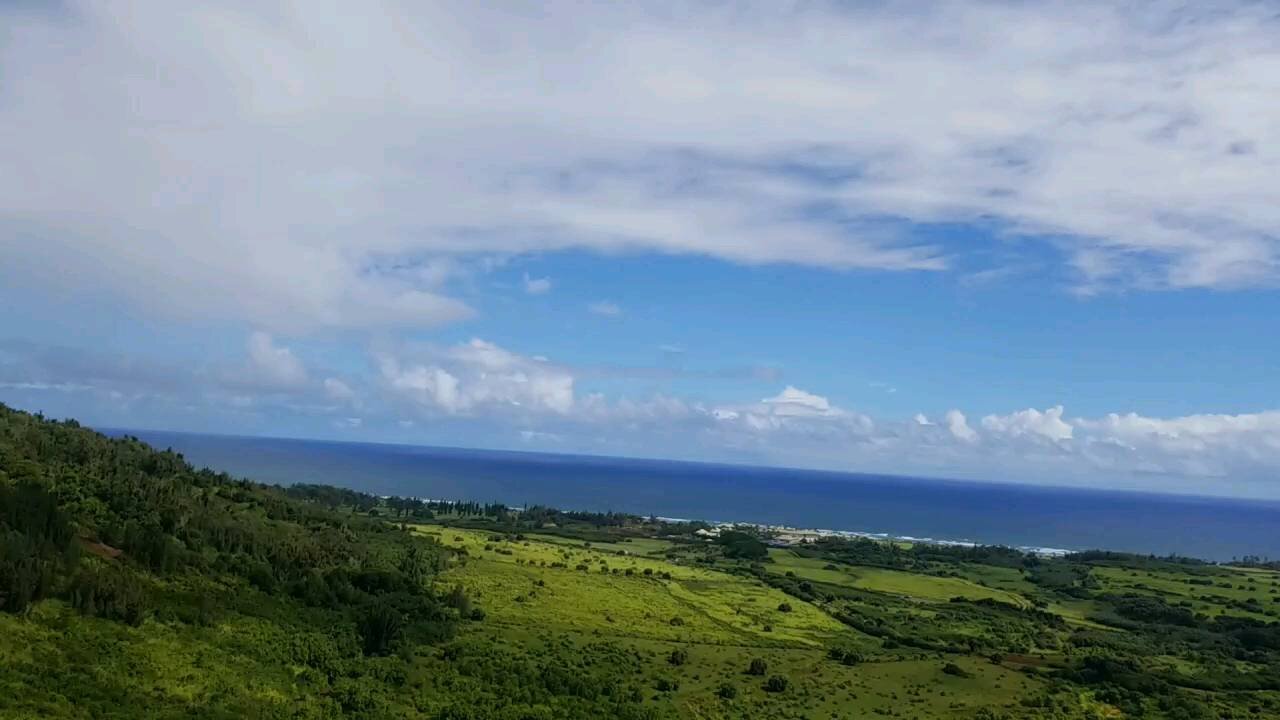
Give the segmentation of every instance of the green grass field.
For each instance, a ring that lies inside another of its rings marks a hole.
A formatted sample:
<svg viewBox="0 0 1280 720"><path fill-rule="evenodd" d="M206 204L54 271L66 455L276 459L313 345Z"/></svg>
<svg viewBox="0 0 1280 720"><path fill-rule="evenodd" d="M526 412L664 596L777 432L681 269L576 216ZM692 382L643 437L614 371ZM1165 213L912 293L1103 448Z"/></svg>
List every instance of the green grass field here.
<svg viewBox="0 0 1280 720"><path fill-rule="evenodd" d="M947 602L955 596L973 600L992 599L1018 607L1029 607L1030 603L1022 595L1006 590L984 586L966 578L942 577L878 568L841 566L836 569L826 569L828 563L822 560L802 557L789 550L774 548L769 553L774 563L769 570L780 573L793 572L797 577L835 585L840 585L894 595L915 601L926 602Z"/></svg>
<svg viewBox="0 0 1280 720"><path fill-rule="evenodd" d="M468 552L438 579L442 585L461 584L495 623L563 630L602 629L612 636L716 645L785 646L817 647L853 633L819 609L804 603L795 603L782 592L736 576L647 557L617 555L607 549L574 547L540 538L514 542L489 542L487 533L467 530L448 530L437 534L444 545ZM778 606L791 602L791 612L779 612ZM436 534L430 527L422 527L420 532Z"/></svg>
<svg viewBox="0 0 1280 720"><path fill-rule="evenodd" d="M970 718L978 707L1006 706L1048 690L1036 677L981 659L880 651L880 640L849 629L823 610L749 578L662 558L671 544L660 540L589 544L563 537L528 534L521 540L506 540L482 531L420 525L414 531L435 537L448 547L466 551L437 580L444 588L460 583L486 614L486 622L472 630L478 642L518 645L524 651L561 641L618 643L649 659L644 670L656 685L664 678L680 687L654 694L687 718L780 717L825 719L862 717L873 714L909 717ZM770 570L858 588L927 606L961 596L973 599L991 598L1021 607L1025 600L1006 591L983 587L968 579L936 577L872 568L823 569L823 564L775 549ZM787 676L791 687L783 694L765 692L762 679L744 672L754 657L766 661L770 674ZM835 646L864 651L869 660L853 667L829 660L825 649ZM677 669L668 662L669 653L678 648L688 653L688 661ZM965 669L968 678L942 673L947 661ZM718 694L723 686L733 686L736 698L727 701Z"/></svg>
<svg viewBox="0 0 1280 720"><path fill-rule="evenodd" d="M1212 574L1193 576L1182 573L1111 567L1096 568L1094 574L1108 591L1156 596L1175 603L1186 602L1194 612L1211 616L1228 615L1254 618L1263 621L1272 621L1280 616L1280 574L1273 571L1254 571L1237 568L1216 568ZM1211 585L1194 584L1188 581L1192 580L1211 581Z"/></svg>

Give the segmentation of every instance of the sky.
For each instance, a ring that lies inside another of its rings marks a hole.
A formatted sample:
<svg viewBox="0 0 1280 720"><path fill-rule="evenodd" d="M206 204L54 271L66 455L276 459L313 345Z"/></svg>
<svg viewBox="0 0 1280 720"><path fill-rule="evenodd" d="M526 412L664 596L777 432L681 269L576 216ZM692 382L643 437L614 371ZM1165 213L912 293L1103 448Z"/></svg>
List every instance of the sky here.
<svg viewBox="0 0 1280 720"><path fill-rule="evenodd" d="M653 457L1275 499L1280 491L1280 17L1274 3L982 2L381 2L0 2L0 403L101 426Z"/></svg>

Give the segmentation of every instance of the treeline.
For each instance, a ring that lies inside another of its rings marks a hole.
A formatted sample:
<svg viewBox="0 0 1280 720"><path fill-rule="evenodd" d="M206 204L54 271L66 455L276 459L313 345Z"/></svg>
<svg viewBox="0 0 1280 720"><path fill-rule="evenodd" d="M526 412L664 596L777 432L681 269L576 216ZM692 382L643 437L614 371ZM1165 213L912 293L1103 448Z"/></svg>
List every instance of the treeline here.
<svg viewBox="0 0 1280 720"><path fill-rule="evenodd" d="M1043 558L1010 547L987 545L952 545L925 543L915 543L905 548L902 544L876 539L856 537L828 537L791 547L792 550L803 556L821 558L840 563L906 570L921 569L931 563L957 564L972 563L1011 568L1035 567Z"/></svg>
<svg viewBox="0 0 1280 720"><path fill-rule="evenodd" d="M345 509L352 512L374 513L383 508L392 519L432 520L437 518L472 519L526 529L534 529L565 524L584 525L600 529L614 529L662 524L655 519L626 513L612 512L569 511L542 505L514 508L502 502L481 502L469 500L425 499L392 495L384 497L345 488L317 484L297 483L284 488L285 494L292 498L321 505L332 510Z"/></svg>

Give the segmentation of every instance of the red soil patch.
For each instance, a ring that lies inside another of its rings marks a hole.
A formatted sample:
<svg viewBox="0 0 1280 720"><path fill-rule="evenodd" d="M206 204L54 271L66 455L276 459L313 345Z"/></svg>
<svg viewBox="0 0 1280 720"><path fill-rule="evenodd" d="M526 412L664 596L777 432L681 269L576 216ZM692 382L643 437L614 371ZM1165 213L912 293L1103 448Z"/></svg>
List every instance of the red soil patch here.
<svg viewBox="0 0 1280 720"><path fill-rule="evenodd" d="M99 542L93 542L82 539L82 543L85 549L92 554L105 559L117 559L122 553L122 551Z"/></svg>

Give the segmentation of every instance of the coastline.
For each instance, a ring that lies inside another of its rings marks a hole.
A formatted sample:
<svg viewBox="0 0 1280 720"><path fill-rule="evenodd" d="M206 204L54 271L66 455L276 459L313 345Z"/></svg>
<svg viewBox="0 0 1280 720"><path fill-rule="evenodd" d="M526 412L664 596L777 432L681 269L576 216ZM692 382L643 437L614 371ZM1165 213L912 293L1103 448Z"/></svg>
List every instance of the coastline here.
<svg viewBox="0 0 1280 720"><path fill-rule="evenodd" d="M718 531L725 529L750 528L773 534L774 544L785 547L823 538L866 539L887 542L906 542L951 547L969 547L992 546L994 544L971 541L897 535L891 533L819 528L801 528L784 525L722 521L701 521L709 524ZM1070 549L1023 545L995 545L999 547L1006 547L1040 557L1061 557L1078 551ZM693 520L677 518L657 517L664 522L692 522Z"/></svg>
<svg viewBox="0 0 1280 720"><path fill-rule="evenodd" d="M1081 550L1031 545L1014 545L995 543L984 543L968 540L945 539L856 530L841 530L825 528L808 528L785 525L663 516L654 516L657 520L667 523L703 523L712 527L706 537L714 537L724 530L748 528L771 535L770 544L780 547L789 547L824 538L865 539L883 542L895 542L933 545L947 547L1005 547L1039 557L1063 557ZM426 502L455 504L468 501L421 497L412 497L408 499ZM524 507L507 505L509 511L517 513L524 511ZM381 495L382 500L390 499L391 495ZM1097 550L1106 550L1106 548L1089 548Z"/></svg>
<svg viewBox="0 0 1280 720"><path fill-rule="evenodd" d="M270 484L319 483L380 495L468 498L513 505L535 504L593 512L619 511L642 516L690 517L776 528L789 534L806 531L909 542L1010 547L1044 555L1095 549L1145 555L1189 557L1223 564L1237 557L1280 557L1280 503L1217 498L1135 494L1122 492L972 483L893 476L842 475L767 468L730 468L707 465L626 461L474 451L441 453L428 447L372 446L338 442L277 440L145 432L138 435L158 447L172 447L193 463Z"/></svg>

